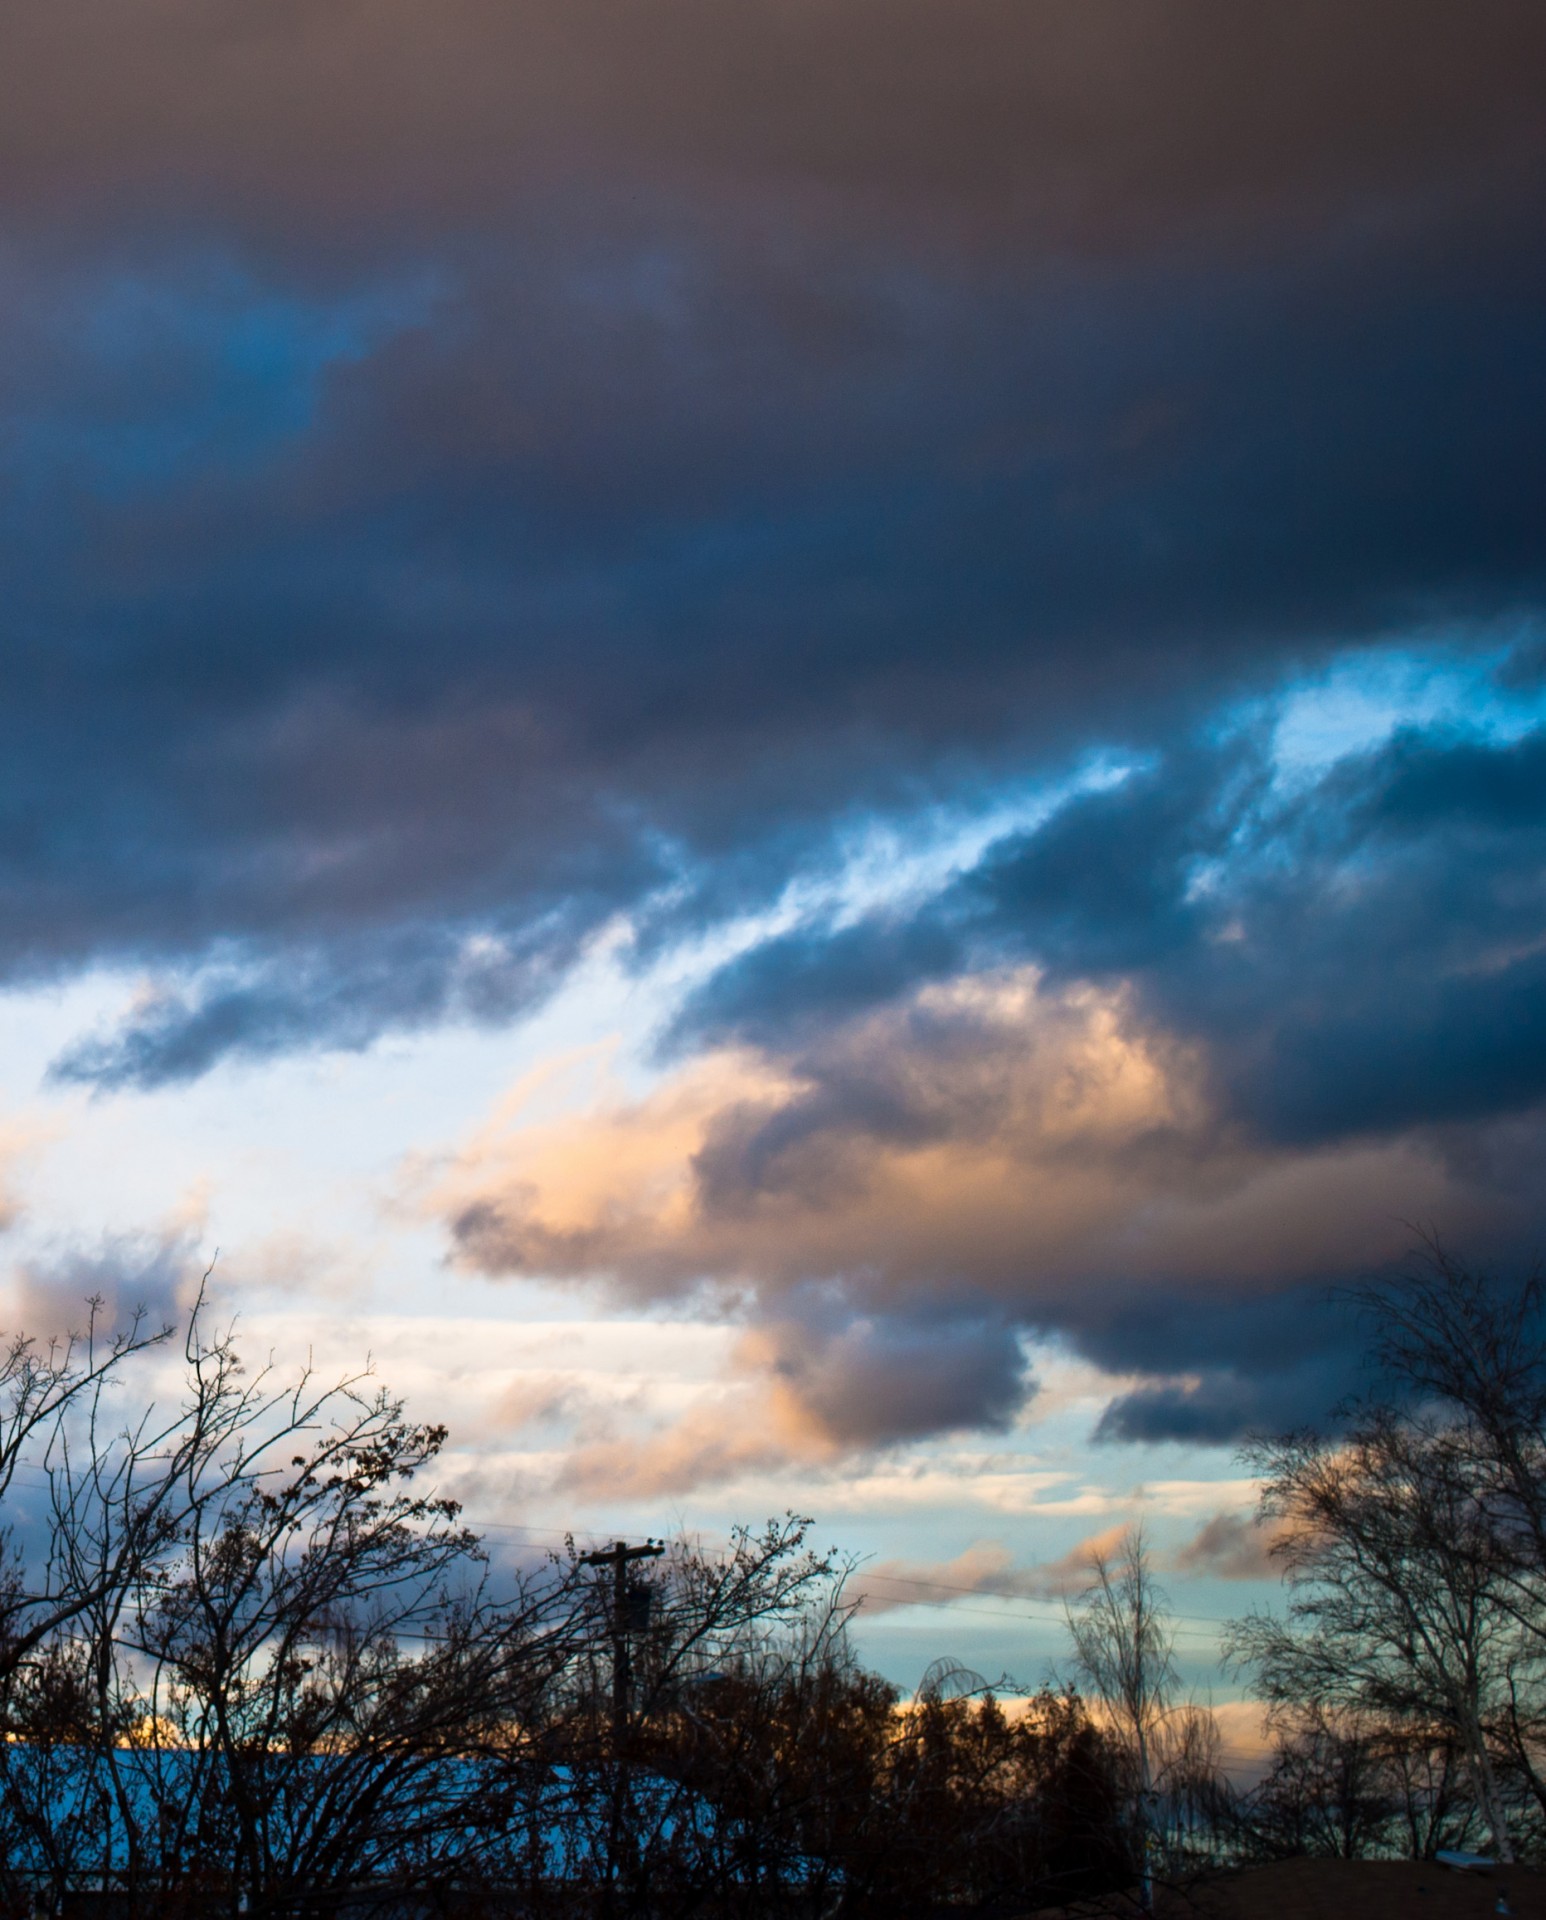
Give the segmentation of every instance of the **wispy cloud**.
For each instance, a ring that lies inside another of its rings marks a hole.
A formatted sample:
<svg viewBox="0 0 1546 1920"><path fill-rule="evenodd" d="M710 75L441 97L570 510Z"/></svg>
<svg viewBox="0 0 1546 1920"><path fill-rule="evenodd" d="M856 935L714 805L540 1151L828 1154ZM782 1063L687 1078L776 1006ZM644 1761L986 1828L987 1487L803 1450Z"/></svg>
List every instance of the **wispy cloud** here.
<svg viewBox="0 0 1546 1920"><path fill-rule="evenodd" d="M1059 1599L1082 1590L1091 1581L1094 1556L1111 1552L1122 1538L1126 1523L1118 1523L1088 1537L1054 1560L1034 1566L1017 1565L1013 1552L995 1540L977 1541L952 1558L939 1563L888 1559L863 1567L855 1577L854 1586L862 1593L864 1610L872 1614L917 1605L947 1605L966 1596L989 1594L1007 1598Z"/></svg>

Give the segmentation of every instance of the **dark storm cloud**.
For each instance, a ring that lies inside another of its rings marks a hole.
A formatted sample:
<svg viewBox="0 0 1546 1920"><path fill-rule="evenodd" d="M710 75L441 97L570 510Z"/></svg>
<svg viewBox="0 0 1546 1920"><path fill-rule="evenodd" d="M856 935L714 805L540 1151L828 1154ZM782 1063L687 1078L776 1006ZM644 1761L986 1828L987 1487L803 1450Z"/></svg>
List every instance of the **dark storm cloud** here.
<svg viewBox="0 0 1546 1920"><path fill-rule="evenodd" d="M691 1043L731 1038L780 1044L809 1024L819 1026L850 1011L863 1010L958 968L964 957L963 944L949 925L934 918L882 924L863 923L834 932L808 928L757 944L736 961L717 970L688 1000L662 1039L667 1053Z"/></svg>
<svg viewBox="0 0 1546 1920"><path fill-rule="evenodd" d="M1379 630L1401 606L1506 604L1533 580L1536 509L1517 443L1532 409L1508 380L1476 397L1475 456L1440 426L1419 435L1403 388L1354 429L1421 498L1421 525L1398 502L1381 518L1344 440L1372 368L1337 364L1346 342L1327 341L1321 391L1251 401L1261 419L1192 419L1149 464L1112 448L1134 359L1153 358L1152 313L1035 356L1036 299L1020 290L984 345L951 300L867 364L861 351L808 379L793 347L753 338L749 379L706 356L696 392L673 414L678 377L655 362L591 424L507 389L540 385L554 360L524 364L517 330L481 369L428 335L339 368L315 423L236 465L88 499L89 552L53 530L61 502L47 501L41 538L17 543L8 872L13 970L107 956L190 959L222 937L277 946L423 922L499 932L586 900L589 925L673 876L700 915L735 881L763 896L821 846L834 813L891 806L1050 752L1071 735L1152 738L1201 703L1266 671L1271 651ZM1194 376L1228 328L1197 294L1162 367L1139 370L1136 387ZM1332 476L1324 486L1275 468L1285 406ZM1255 313L1260 359L1238 378L1273 390L1283 323ZM993 412L1022 449L987 461L963 445ZM810 389L808 415L761 404L789 386ZM738 293L728 266L705 302L732 315ZM268 406L237 371L232 417ZM435 441L465 421L471 448ZM581 362L610 343L566 347Z"/></svg>
<svg viewBox="0 0 1546 1920"><path fill-rule="evenodd" d="M1259 730L1172 754L1110 786L1069 799L1046 823L991 846L977 867L904 922L809 930L755 947L713 977L677 1016L676 1034L784 1045L819 1067L819 1028L909 993L954 968L1031 960L1050 982L1127 983L1169 1032L1201 1045L1231 1117L1274 1143L1310 1143L1498 1115L1530 1106L1546 1095L1546 730L1500 741L1446 726L1399 730L1385 746L1346 757L1307 787L1274 787L1270 741Z"/></svg>
<svg viewBox="0 0 1546 1920"><path fill-rule="evenodd" d="M1293 1287L1265 1296L1199 1301L1175 1296L1102 1303L1074 1333L1082 1351L1110 1369L1157 1375L1111 1401L1096 1427L1101 1441L1233 1443L1247 1433L1277 1433L1325 1422L1358 1387L1368 1342L1350 1302L1325 1282Z"/></svg>
<svg viewBox="0 0 1546 1920"><path fill-rule="evenodd" d="M1197 1032L1217 1035L1218 1056L1240 1110L1276 1140L1318 1140L1492 1117L1532 1106L1546 1094L1540 942L1546 931L1546 820L1533 789L1546 761L1546 733L1491 744L1449 729L1401 732L1387 748L1349 763L1264 830L1233 898L1227 880L1210 918L1212 934L1239 932L1240 938L1200 941L1178 965L1155 968L1156 1005Z"/></svg>
<svg viewBox="0 0 1546 1920"><path fill-rule="evenodd" d="M607 915L668 888L677 926L767 895L824 848L835 821L970 790L1089 741L1153 746L1223 693L1414 618L1472 620L1535 604L1540 588L1540 299L1536 9L1369 9L1297 8L1247 24L1232 7L885 6L611 7L289 5L241 17L165 0L123 8L71 0L21 27L0 84L8 238L0 259L7 705L0 722L0 964L14 980L110 959L166 972L155 1013L65 1063L110 1085L199 1071L233 1047L359 1042L381 1025L470 1012L455 977L466 942L558 930L533 991Z"/></svg>
<svg viewBox="0 0 1546 1920"><path fill-rule="evenodd" d="M855 1317L845 1300L795 1293L780 1318L758 1331L757 1355L808 1425L841 1446L874 1446L955 1429L1007 1426L1033 1388L1017 1333L1000 1313L976 1311L969 1297L915 1316Z"/></svg>
<svg viewBox="0 0 1546 1920"><path fill-rule="evenodd" d="M384 220L473 218L533 176L628 168L633 175L824 189L918 210L936 203L1012 212L1038 234L1141 242L1159 224L1316 218L1356 193L1378 206L1416 193L1446 195L1478 171L1508 174L1531 159L1539 132L1537 73L1546 36L1531 6L1478 4L1461 20L1433 0L1373 0L1354 11L1320 0L1248 18L1222 0L1165 5L1024 6L964 0L945 23L925 0L859 0L838 10L807 0L765 0L729 13L709 0L663 0L644 14L600 0L574 0L559 13L523 0L449 0L429 11L402 0L292 0L256 15L218 14L187 0L64 0L16 25L0 98L12 205L153 202L183 219L210 207L278 228L350 222L346 240Z"/></svg>
<svg viewBox="0 0 1546 1920"><path fill-rule="evenodd" d="M83 1036L61 1053L49 1069L54 1080L82 1082L107 1090L122 1086L155 1087L195 1078L224 1058L261 1059L312 1045L359 1050L378 1036L384 1024L410 1029L449 1019L493 1022L515 1018L539 999L574 948L551 923L542 923L519 942L482 936L476 946L432 934L370 942L354 954L341 942L319 953L287 950L279 960L248 967L226 963L207 967L188 990L170 989L143 1002L122 1022L103 1034Z"/></svg>

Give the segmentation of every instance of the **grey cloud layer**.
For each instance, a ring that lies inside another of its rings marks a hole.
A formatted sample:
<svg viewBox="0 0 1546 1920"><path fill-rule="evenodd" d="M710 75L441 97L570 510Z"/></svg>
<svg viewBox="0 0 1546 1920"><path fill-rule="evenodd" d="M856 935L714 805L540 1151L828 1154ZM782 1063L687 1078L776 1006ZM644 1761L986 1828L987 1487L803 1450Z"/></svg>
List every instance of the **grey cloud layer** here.
<svg viewBox="0 0 1546 1920"><path fill-rule="evenodd" d="M0 258L7 696L0 820L0 969L14 980L112 958L171 970L147 1018L71 1052L64 1069L115 1084L196 1074L225 1052L364 1042L383 1025L506 1012L540 994L590 927L671 885L680 923L771 892L844 818L986 783L1078 738L1152 744L1223 692L1412 619L1473 621L1535 606L1541 593L1541 265L1535 8L1371 9L1294 8L1244 29L1235 8L962 7L823 8L765 0L730 15L690 0L655 9L293 5L241 20L170 0L113 8L71 1L26 24L2 80L9 239ZM484 998L461 980L469 940L508 955Z"/></svg>
<svg viewBox="0 0 1546 1920"><path fill-rule="evenodd" d="M1269 1360L1247 1295L1297 1297L1390 1248L1358 1209L1440 1211L1502 1248L1526 1243L1546 1049L1539 741L1411 733L1294 796L1270 788L1261 743L1205 723L1341 652L1419 632L1464 653L1539 624L1546 572L1543 13L1537 4L1167 5L665 0L659 5L300 0L240 13L182 0L62 0L19 23L0 80L1 563L0 982L57 978L101 962L149 969L155 985L118 1028L79 1037L55 1071L109 1089L187 1080L227 1057L366 1043L388 1027L510 1018L538 1002L619 910L650 947L772 897L859 821L972 802L1111 748L1139 770L991 853L925 910L763 946L706 986L674 1031L694 1121L689 1232L634 1215L629 1246L470 1173L452 1209L466 1258L668 1292L725 1277L755 1296L787 1410L831 1439L1008 1418L1023 1390L1018 1332L1050 1325L1113 1357L1135 1301L1159 1299L1180 1332L1109 1430L1216 1434L1308 1395L1319 1359ZM738 1047L743 1084L693 1079L693 1049ZM1204 1362L1199 1297L1232 1336Z"/></svg>
<svg viewBox="0 0 1546 1920"><path fill-rule="evenodd" d="M279 231L349 221L355 243L382 221L471 218L530 179L597 170L864 195L916 217L940 204L998 212L1064 239L1142 244L1155 222L1256 227L1266 212L1293 221L1340 206L1352 190L1377 203L1417 191L1444 194L1478 168L1525 165L1539 136L1537 72L1546 37L1534 8L1485 0L1460 19L1432 0L1372 0L1355 11L1317 0L1249 19L1222 0L1145 5L1023 6L963 0L945 29L927 0L859 0L838 10L807 0L762 0L729 14L710 0L663 0L644 14L600 0L573 0L559 14L530 0L447 0L429 12L404 0L296 0L253 16L212 13L192 0L64 0L16 25L1 95L10 204L116 206L150 199L173 220L213 210Z"/></svg>

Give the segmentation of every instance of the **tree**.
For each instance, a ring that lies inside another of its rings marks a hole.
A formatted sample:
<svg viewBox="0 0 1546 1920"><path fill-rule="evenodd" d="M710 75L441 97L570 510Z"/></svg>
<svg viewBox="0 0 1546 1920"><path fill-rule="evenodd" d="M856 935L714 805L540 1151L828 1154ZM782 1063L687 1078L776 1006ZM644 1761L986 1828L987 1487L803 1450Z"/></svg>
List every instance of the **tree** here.
<svg viewBox="0 0 1546 1920"><path fill-rule="evenodd" d="M164 1490L107 1489L98 1478L94 1494L124 1493L117 1553L87 1569L73 1555L75 1502L87 1496L70 1469L71 1423L96 1432L109 1395L137 1360L168 1344L176 1330L169 1325L151 1326L142 1311L133 1315L126 1329L111 1331L101 1325L102 1301L94 1296L86 1301L85 1330L43 1343L23 1332L10 1337L0 1353L0 1499L7 1511L0 1542L0 1693L37 1649L124 1583L129 1568L172 1523L165 1511ZM16 1478L22 1468L45 1473L48 1490L43 1552L21 1547L10 1511Z"/></svg>
<svg viewBox="0 0 1546 1920"><path fill-rule="evenodd" d="M979 1682L943 1668L911 1704L852 1657L844 1562L809 1549L808 1522L795 1516L735 1532L722 1550L679 1539L616 1601L574 1554L502 1580L433 1478L446 1431L417 1421L365 1371L336 1378L244 1365L230 1330L209 1332L202 1298L183 1325L177 1383L167 1387L168 1332L86 1339L41 1359L25 1340L10 1348L11 1422L0 1417L0 1492L13 1486L0 1684L0 1909L24 1911L45 1888L59 1904L101 1893L123 1913L336 1911L365 1892L378 1903L442 1902L458 1911L700 1915L702 1920L778 1920L795 1910L861 1920L918 1906L1100 1892L1126 1873L1130 1833L1120 1814L1135 1777L1115 1741L1072 1695L1047 1693L1013 1715ZM631 1634L627 1712L612 1684L621 1629ZM1127 1593L1120 1570L1108 1577L1108 1599Z"/></svg>
<svg viewBox="0 0 1546 1920"><path fill-rule="evenodd" d="M1472 1269L1431 1234L1396 1282L1364 1289L1358 1299L1375 1333L1374 1357L1397 1396L1426 1408L1442 1427L1453 1471L1464 1479L1474 1510L1470 1530L1488 1564L1496 1602L1512 1614L1518 1637L1509 1662L1506 1705L1489 1730L1511 1773L1524 1783L1540 1814L1546 1814L1546 1783L1539 1760L1546 1743L1546 1707L1541 1670L1546 1658L1546 1281L1538 1267L1511 1286L1495 1274Z"/></svg>
<svg viewBox="0 0 1546 1920"><path fill-rule="evenodd" d="M1292 1595L1286 1620L1256 1615L1231 1629L1229 1656L1252 1671L1258 1691L1275 1708L1307 1705L1329 1712L1358 1714L1400 1728L1441 1727L1465 1757L1476 1797L1501 1859L1513 1859L1509 1820L1488 1732L1505 1704L1519 1637L1466 1480L1442 1433L1420 1420L1372 1408L1337 1441L1304 1434L1258 1445L1249 1456L1263 1482L1262 1511L1284 1529L1276 1550L1286 1566Z"/></svg>
<svg viewBox="0 0 1546 1920"><path fill-rule="evenodd" d="M376 1878L419 1885L468 1874L477 1860L505 1872L499 1836L520 1831L519 1810L544 1777L530 1750L547 1692L591 1633L582 1594L561 1572L493 1598L479 1541L459 1523L455 1503L413 1485L439 1454L445 1430L407 1421L402 1404L361 1374L331 1381L245 1372L229 1332L205 1339L199 1302L185 1327L181 1397L167 1409L152 1401L120 1425L107 1390L124 1367L96 1368L48 1427L40 1461L52 1526L40 1567L17 1566L15 1610L38 1625L14 1639L1 1693L0 1794L11 1868L65 1895L93 1883L159 1909L199 1888L240 1892L255 1913Z"/></svg>
<svg viewBox="0 0 1546 1920"><path fill-rule="evenodd" d="M820 1863L796 1843L799 1794L777 1741L781 1708L840 1660L849 1605L843 1598L843 1568L806 1546L810 1520L788 1514L760 1529L737 1528L722 1553L681 1538L635 1577L632 1712L620 1731L598 1653L616 1629L611 1592L597 1584L591 1648L572 1663L549 1735L564 1760L568 1785L561 1816L562 1846L607 1915L654 1911L664 1899L683 1916L714 1900L751 1914L763 1898L784 1899L790 1872L809 1875Z"/></svg>
<svg viewBox="0 0 1546 1920"><path fill-rule="evenodd" d="M1513 1286L1456 1258L1435 1235L1429 1235L1395 1281L1364 1287L1354 1297L1375 1335L1372 1356L1399 1398L1432 1405L1447 1417L1451 1440L1464 1461L1469 1483L1491 1533L1491 1547L1508 1573L1522 1582L1521 1625L1538 1635L1546 1635L1540 1583L1546 1572L1546 1280L1538 1266Z"/></svg>
<svg viewBox="0 0 1546 1920"><path fill-rule="evenodd" d="M1538 1275L1511 1289L1466 1269L1433 1241L1405 1276L1356 1296L1373 1325L1378 1378L1369 1395L1343 1410L1341 1431L1304 1432L1257 1443L1244 1456L1262 1480L1261 1515L1274 1523L1291 1596L1286 1620L1259 1615L1235 1625L1229 1648L1275 1711L1351 1715L1458 1751L1496 1853L1511 1860L1521 1783L1546 1810L1538 1758L1546 1701L1546 1353L1541 1336L1542 1291Z"/></svg>
<svg viewBox="0 0 1546 1920"><path fill-rule="evenodd" d="M489 1596L480 1541L459 1524L456 1504L412 1485L440 1452L446 1430L408 1422L401 1402L359 1376L318 1386L309 1371L272 1389L266 1375L248 1382L228 1341L196 1354L188 1420L201 1445L184 1459L186 1522L153 1587L141 1587L118 1640L133 1658L149 1732L144 1744L175 1758L172 1773L204 1772L188 1808L208 1831L211 1805L221 1809L215 1843L255 1905L380 1877L419 1882L463 1873L494 1801L500 1802L535 1703L584 1633L572 1581Z"/></svg>
<svg viewBox="0 0 1546 1920"><path fill-rule="evenodd" d="M1129 1527L1113 1553L1091 1556L1092 1581L1068 1615L1076 1673L1103 1708L1128 1758L1132 1781L1132 1822L1143 1909L1152 1911L1155 1790L1164 1729L1175 1703L1179 1681L1174 1662L1174 1638L1166 1596L1153 1577L1151 1560L1142 1526Z"/></svg>

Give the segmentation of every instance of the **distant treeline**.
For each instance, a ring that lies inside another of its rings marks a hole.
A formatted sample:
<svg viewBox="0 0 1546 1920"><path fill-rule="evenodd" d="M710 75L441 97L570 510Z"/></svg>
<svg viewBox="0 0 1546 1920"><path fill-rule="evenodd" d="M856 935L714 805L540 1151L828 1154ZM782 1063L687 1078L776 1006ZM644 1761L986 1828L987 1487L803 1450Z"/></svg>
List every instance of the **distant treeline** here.
<svg viewBox="0 0 1546 1920"><path fill-rule="evenodd" d="M496 1571L453 1503L419 1490L446 1438L369 1381L245 1372L229 1335L207 1335L202 1304L181 1328L98 1329L52 1348L18 1337L0 1360L0 1492L8 1522L0 1620L0 1907L130 1913L477 1912L625 1916L904 1916L953 1909L1010 1914L1122 1886L1144 1900L1155 1883L1215 1863L1300 1851L1427 1854L1446 1844L1535 1853L1546 1825L1546 1369L1537 1281L1508 1290L1472 1276L1436 1249L1399 1284L1365 1296L1375 1350L1369 1396L1319 1433L1261 1443L1251 1454L1290 1591L1287 1615L1237 1622L1226 1650L1271 1708L1279 1742L1257 1786L1229 1787L1211 1714L1178 1696L1168 1612L1141 1533L1092 1567L1089 1590L1071 1604L1068 1670L1030 1697L941 1664L911 1702L853 1658L847 1564L813 1551L798 1517L738 1532L721 1552L686 1541L613 1570L568 1553L517 1572ZM177 1393L143 1394L139 1374L178 1361Z"/></svg>

